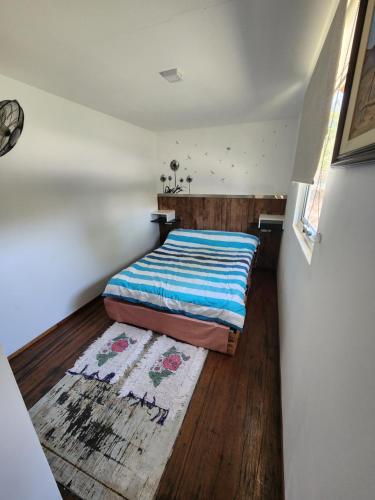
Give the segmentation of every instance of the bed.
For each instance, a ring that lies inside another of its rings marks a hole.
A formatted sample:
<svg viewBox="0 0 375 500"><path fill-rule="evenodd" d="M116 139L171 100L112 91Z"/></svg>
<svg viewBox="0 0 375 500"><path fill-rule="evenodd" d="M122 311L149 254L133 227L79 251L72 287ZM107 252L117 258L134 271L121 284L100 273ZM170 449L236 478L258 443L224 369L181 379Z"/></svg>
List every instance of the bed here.
<svg viewBox="0 0 375 500"><path fill-rule="evenodd" d="M234 354L239 336L243 329L246 313L246 297L250 282L252 264L258 244L257 236L235 232L178 229L171 232L163 245L112 277L109 281L103 293L106 310L109 316L116 321L127 323L168 335L191 344L229 354Z"/></svg>

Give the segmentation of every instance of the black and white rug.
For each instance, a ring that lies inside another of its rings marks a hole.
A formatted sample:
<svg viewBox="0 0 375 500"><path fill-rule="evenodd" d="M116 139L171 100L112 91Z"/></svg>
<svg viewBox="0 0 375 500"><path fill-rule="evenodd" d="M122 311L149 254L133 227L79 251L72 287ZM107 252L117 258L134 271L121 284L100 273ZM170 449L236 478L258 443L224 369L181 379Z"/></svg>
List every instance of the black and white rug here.
<svg viewBox="0 0 375 500"><path fill-rule="evenodd" d="M189 403L206 358L207 351L184 343L124 324L115 323L96 341L92 344L67 373L30 411L31 416L56 480L83 499L153 499L165 466L170 455Z"/></svg>

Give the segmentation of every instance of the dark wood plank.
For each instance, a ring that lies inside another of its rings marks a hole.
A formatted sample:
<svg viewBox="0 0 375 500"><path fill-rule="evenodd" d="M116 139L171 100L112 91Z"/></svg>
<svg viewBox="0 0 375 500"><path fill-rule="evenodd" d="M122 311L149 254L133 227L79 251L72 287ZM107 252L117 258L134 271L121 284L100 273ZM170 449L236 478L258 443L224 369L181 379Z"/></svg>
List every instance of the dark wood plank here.
<svg viewBox="0 0 375 500"><path fill-rule="evenodd" d="M269 500L282 498L282 475L281 422L279 360L276 282L275 275L271 272L255 270L252 288L248 300L248 312L245 329L240 338L236 354L232 357L210 352L195 391L173 452L165 470L157 495L158 500L184 499L250 499ZM96 299L67 320L52 334L43 338L10 362L27 406L30 407L59 380L84 349L112 323L106 316L101 299ZM73 500L74 496L62 489L62 498Z"/></svg>
<svg viewBox="0 0 375 500"><path fill-rule="evenodd" d="M180 220L181 227L183 227L186 229L194 229L194 222L192 210L192 204L191 199L186 197L182 198L172 197L163 197L162 200L158 200L158 208L161 209L171 210L175 210L176 214Z"/></svg>
<svg viewBox="0 0 375 500"><path fill-rule="evenodd" d="M250 224L253 222L254 204L254 198L222 198L222 229L228 231L235 231L248 232Z"/></svg>
<svg viewBox="0 0 375 500"><path fill-rule="evenodd" d="M276 198L272 199L268 198L256 198L254 201L254 207L253 222L258 222L259 216L262 213L268 214L281 215L285 214L286 202L288 201L284 198L282 199Z"/></svg>
<svg viewBox="0 0 375 500"><path fill-rule="evenodd" d="M249 295L248 312L245 331L241 338L234 359L210 352L171 458L167 466L159 488L158 499L210 498L215 499L282 499L281 425L277 304L275 280L271 273L255 271L253 287Z"/></svg>
<svg viewBox="0 0 375 500"><path fill-rule="evenodd" d="M260 245L258 249L257 262L257 267L266 269L270 269L277 270L280 249L282 234L283 234L281 230L274 229L273 231L267 230L262 230L257 233L260 239Z"/></svg>
<svg viewBox="0 0 375 500"><path fill-rule="evenodd" d="M190 198L191 202L193 222L194 224L194 229L213 230L222 230L221 204L221 200L219 198L193 197Z"/></svg>
<svg viewBox="0 0 375 500"><path fill-rule="evenodd" d="M182 195L170 196L158 195L158 209L174 209L177 217L181 220L180 227L187 229L205 229L229 231L236 231L249 232L250 223L258 222L259 213L276 214L285 214L286 198L266 197L255 198L243 196L196 196L190 196Z"/></svg>

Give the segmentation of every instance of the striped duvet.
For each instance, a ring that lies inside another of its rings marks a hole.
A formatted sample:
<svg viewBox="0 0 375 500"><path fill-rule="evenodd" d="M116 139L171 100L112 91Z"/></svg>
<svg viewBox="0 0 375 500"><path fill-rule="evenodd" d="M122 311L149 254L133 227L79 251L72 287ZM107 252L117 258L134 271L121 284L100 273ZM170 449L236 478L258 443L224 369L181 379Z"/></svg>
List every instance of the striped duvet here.
<svg viewBox="0 0 375 500"><path fill-rule="evenodd" d="M217 322L242 331L245 317L245 304L244 300L249 269L259 240L255 237L244 233L177 229L171 232L162 246L114 276L109 281L102 295L135 303L167 312L176 313L203 320Z"/></svg>

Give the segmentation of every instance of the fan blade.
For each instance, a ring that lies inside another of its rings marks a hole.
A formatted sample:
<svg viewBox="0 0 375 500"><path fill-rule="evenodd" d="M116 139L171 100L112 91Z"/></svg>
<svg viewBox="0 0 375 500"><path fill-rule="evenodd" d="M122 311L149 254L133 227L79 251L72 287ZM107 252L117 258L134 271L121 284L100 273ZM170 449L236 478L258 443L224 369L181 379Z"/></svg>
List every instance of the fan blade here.
<svg viewBox="0 0 375 500"><path fill-rule="evenodd" d="M14 130L10 137L9 142L11 148L15 147L14 146L17 142L21 134L21 130L18 128Z"/></svg>
<svg viewBox="0 0 375 500"><path fill-rule="evenodd" d="M5 125L4 124L0 124L0 136L4 137L8 137L11 133L9 128Z"/></svg>

